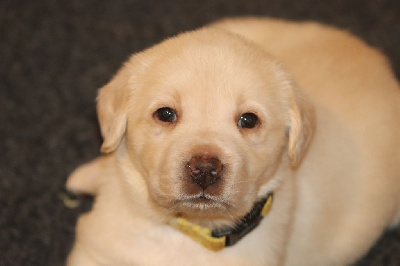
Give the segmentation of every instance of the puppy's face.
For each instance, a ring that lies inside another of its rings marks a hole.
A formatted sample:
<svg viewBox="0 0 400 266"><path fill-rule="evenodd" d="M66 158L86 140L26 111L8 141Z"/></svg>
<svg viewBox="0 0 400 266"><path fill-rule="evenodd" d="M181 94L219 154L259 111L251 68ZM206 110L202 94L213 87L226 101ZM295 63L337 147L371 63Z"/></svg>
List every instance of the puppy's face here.
<svg viewBox="0 0 400 266"><path fill-rule="evenodd" d="M151 200L172 215L178 215L199 223L208 224L231 224L246 214L252 207L263 187L272 179L287 146L287 130L290 126L290 85L275 62L261 51L236 37L216 31L205 30L195 33L190 33L165 42L133 57L115 79L99 93L99 116L105 142L102 149L116 146L124 134L127 155L144 178ZM113 101L114 122L123 121L120 130L111 127L104 110L111 97Z"/></svg>

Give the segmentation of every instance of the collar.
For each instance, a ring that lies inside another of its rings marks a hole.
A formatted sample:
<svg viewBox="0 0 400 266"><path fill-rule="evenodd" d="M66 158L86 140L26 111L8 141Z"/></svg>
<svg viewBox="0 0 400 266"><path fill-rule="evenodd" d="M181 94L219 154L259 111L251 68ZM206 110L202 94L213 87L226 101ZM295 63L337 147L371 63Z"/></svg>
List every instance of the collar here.
<svg viewBox="0 0 400 266"><path fill-rule="evenodd" d="M264 198L255 203L251 211L244 216L236 225L230 228L216 229L214 230L194 224L183 218L176 218L170 221L169 225L180 231L210 250L215 251L219 251L226 247L231 246L235 244L259 225L264 216L266 216L270 211L273 199L273 194L271 193Z"/></svg>

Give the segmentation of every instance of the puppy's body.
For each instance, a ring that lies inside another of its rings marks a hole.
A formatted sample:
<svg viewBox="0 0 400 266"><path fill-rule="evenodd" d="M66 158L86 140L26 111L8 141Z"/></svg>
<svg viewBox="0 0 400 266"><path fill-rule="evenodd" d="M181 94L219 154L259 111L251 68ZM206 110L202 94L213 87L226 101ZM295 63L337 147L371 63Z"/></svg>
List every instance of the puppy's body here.
<svg viewBox="0 0 400 266"><path fill-rule="evenodd" d="M400 189L400 89L386 61L379 53L348 34L312 23L292 23L266 19L238 19L218 22L209 27L174 38L133 57L109 84L102 89L99 96L99 119L104 138L103 151L112 153L78 169L70 178L67 185L71 191L94 194L97 198L93 210L79 219L75 246L69 258L70 265L282 265L341 265L349 263L366 253L385 228L399 221ZM269 192L274 192L273 208L258 227L235 245L218 252L209 251L166 224L178 214L193 222L213 228L232 224L250 210L254 202ZM185 164L198 156L218 158L224 167L219 183L208 186L203 193L212 200L198 203L194 197L200 193L187 177ZM256 128L238 128L236 121L240 113L256 113L261 122ZM162 107L172 107L178 114L176 123L160 122L154 116L154 111ZM293 77L294 83L276 60L265 54L264 50L281 60ZM246 40L226 32L225 30L244 36Z"/></svg>
<svg viewBox="0 0 400 266"><path fill-rule="evenodd" d="M266 48L269 52L281 59L289 69L300 88L305 92L316 108L317 126L316 134L306 158L296 173L297 201L296 220L289 252L289 262L298 265L308 265L315 257L316 265L323 265L326 260L340 264L351 261L352 254L362 254L378 236L386 225L392 222L399 202L400 153L396 147L400 147L400 91L387 62L379 53L348 34L314 24L297 24L266 20L247 20L222 23L223 27L245 36ZM349 259L341 261L347 255Z"/></svg>

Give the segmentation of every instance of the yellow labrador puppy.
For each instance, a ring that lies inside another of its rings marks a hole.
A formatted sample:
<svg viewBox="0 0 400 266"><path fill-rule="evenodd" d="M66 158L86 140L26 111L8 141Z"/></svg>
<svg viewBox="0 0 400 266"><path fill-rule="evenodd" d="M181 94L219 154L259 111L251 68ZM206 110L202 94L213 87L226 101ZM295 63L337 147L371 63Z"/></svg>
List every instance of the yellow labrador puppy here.
<svg viewBox="0 0 400 266"><path fill-rule="evenodd" d="M76 231L76 241L68 260L70 265L345 265L365 254L387 227L396 225L400 218L400 88L384 56L348 33L313 23L296 23L269 19L248 18L224 20L195 31L181 34L131 57L111 81L99 91L98 114L104 143L101 148L103 156L77 169L68 180L67 187L71 192L92 194L96 197L93 209L79 219Z"/></svg>

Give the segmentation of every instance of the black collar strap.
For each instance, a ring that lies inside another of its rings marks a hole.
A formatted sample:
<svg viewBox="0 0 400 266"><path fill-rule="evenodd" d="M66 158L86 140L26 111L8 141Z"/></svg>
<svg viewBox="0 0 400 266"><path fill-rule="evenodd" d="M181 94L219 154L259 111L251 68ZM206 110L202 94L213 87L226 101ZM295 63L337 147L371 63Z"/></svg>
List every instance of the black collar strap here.
<svg viewBox="0 0 400 266"><path fill-rule="evenodd" d="M266 197L255 203L251 211L232 228L217 229L213 230L193 224L182 218L177 218L169 222L170 225L187 235L207 248L214 251L219 251L226 247L232 246L259 225L264 216L266 216L270 211L273 199L273 194L269 193Z"/></svg>

